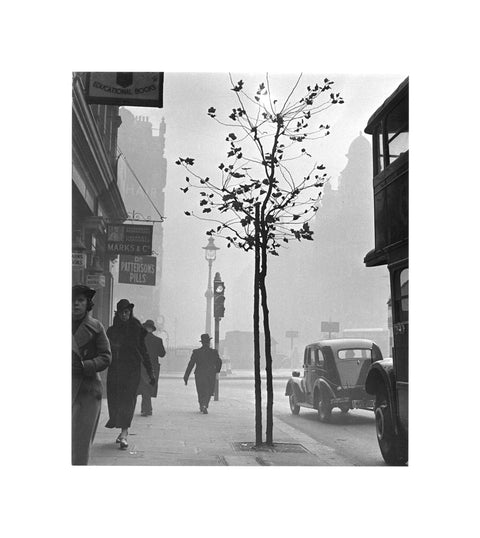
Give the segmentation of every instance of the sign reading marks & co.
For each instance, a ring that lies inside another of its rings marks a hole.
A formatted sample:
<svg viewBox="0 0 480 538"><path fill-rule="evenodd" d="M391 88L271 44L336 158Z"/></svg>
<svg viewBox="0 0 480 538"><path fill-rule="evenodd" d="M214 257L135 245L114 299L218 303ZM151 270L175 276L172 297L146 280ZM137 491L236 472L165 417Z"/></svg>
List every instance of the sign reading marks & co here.
<svg viewBox="0 0 480 538"><path fill-rule="evenodd" d="M73 252L72 255L72 267L75 269L85 269L86 267L86 255L85 253L77 252Z"/></svg>
<svg viewBox="0 0 480 538"><path fill-rule="evenodd" d="M146 285L155 286L156 280L156 256L138 256L120 255L119 262L119 283L139 285Z"/></svg>
<svg viewBox="0 0 480 538"><path fill-rule="evenodd" d="M152 252L152 242L153 226L149 225L135 225L121 224L121 225L107 224L107 252L111 254L143 255L149 256Z"/></svg>

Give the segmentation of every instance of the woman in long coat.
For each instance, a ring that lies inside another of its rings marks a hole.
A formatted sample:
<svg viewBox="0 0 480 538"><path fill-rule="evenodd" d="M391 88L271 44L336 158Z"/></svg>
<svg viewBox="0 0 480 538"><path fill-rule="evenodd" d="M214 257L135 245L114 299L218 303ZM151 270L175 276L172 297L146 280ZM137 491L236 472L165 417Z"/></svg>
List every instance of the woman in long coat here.
<svg viewBox="0 0 480 538"><path fill-rule="evenodd" d="M107 394L109 417L106 428L120 428L121 432L116 441L120 444L120 448L124 449L128 447L127 437L135 409L137 389L140 379L142 361L149 376L151 385L155 383L151 361L146 348L144 338L147 333L138 319L133 316L133 304L125 299L118 301L112 327L108 327L107 334L112 350L112 362L107 375Z"/></svg>
<svg viewBox="0 0 480 538"><path fill-rule="evenodd" d="M88 465L90 449L93 442L97 427L101 409L102 391L102 385L98 373L108 367L111 361L111 354L109 342L102 324L90 315L93 305L92 299L96 291L84 285L74 285L72 291L72 465Z"/></svg>

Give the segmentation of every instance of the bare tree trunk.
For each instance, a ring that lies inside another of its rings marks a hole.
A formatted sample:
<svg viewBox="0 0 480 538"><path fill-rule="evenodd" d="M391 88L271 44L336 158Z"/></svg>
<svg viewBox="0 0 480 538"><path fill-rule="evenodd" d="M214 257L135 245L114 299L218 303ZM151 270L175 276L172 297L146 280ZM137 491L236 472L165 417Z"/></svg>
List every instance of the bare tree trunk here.
<svg viewBox="0 0 480 538"><path fill-rule="evenodd" d="M254 368L255 390L255 445L259 447L262 443L262 405L261 386L260 363L260 347L259 292L260 260L260 242L259 238L260 234L259 213L259 206L256 204L255 211L255 259L254 282L254 311L253 315L254 329Z"/></svg>
<svg viewBox="0 0 480 538"><path fill-rule="evenodd" d="M267 272L267 255L266 242L263 241L261 253L262 253L262 266L260 276L260 286L262 303L263 321L265 340L265 349L267 398L266 441L266 445L273 445L273 385L272 366L271 343L271 339L269 319L269 314L267 298L266 280Z"/></svg>

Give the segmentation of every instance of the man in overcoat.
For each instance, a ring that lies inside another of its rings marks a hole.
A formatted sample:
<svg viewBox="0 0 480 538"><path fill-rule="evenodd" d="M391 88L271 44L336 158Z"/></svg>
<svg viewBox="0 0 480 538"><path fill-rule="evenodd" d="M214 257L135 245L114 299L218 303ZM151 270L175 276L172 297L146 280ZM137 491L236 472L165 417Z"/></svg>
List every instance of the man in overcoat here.
<svg viewBox="0 0 480 538"><path fill-rule="evenodd" d="M201 413L208 414L207 410L211 396L214 392L216 375L221 370L222 362L216 349L212 349L210 346L211 337L207 334L202 334L201 339L202 347L197 349L193 350L191 358L187 366L184 376L185 385L187 385L189 376L195 366L195 379L199 405Z"/></svg>
<svg viewBox="0 0 480 538"><path fill-rule="evenodd" d="M145 344L152 363L153 370L153 374L155 378L155 383L152 387L149 376L143 364L142 366L140 382L137 391L137 395L142 395L141 408L141 415L145 417L153 414L151 398L156 398L158 390L158 383L160 368L159 357L163 358L166 354L162 339L152 333L156 331L155 323L151 320L148 320L142 325L148 333L145 337Z"/></svg>
<svg viewBox="0 0 480 538"><path fill-rule="evenodd" d="M89 460L90 448L95 435L100 415L102 395L102 384L98 373L108 367L111 361L111 352L109 342L102 324L91 316L90 312L93 307L92 299L96 291L84 285L74 285L72 291L72 465L87 465Z"/></svg>

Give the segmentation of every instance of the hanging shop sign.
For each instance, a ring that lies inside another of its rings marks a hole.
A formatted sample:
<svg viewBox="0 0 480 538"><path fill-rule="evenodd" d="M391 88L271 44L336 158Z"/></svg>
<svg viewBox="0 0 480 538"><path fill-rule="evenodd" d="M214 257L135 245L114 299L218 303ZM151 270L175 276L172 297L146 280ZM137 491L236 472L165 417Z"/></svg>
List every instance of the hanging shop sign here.
<svg viewBox="0 0 480 538"><path fill-rule="evenodd" d="M156 282L156 256L138 256L120 255L119 260L119 283L138 285L146 285L155 286Z"/></svg>
<svg viewBox="0 0 480 538"><path fill-rule="evenodd" d="M148 256L152 254L152 243L153 225L119 224L121 225L107 224L107 252L111 254L122 254L142 256Z"/></svg>
<svg viewBox="0 0 480 538"><path fill-rule="evenodd" d="M85 269L86 267L86 254L81 252L72 252L72 268L80 270L81 269Z"/></svg>
<svg viewBox="0 0 480 538"><path fill-rule="evenodd" d="M105 275L96 273L94 274L87 274L86 279L86 285L94 289L102 288L105 287Z"/></svg>
<svg viewBox="0 0 480 538"><path fill-rule="evenodd" d="M152 72L87 72L86 89L86 99L91 104L103 104L120 106L125 105L130 106L153 107L163 108L163 86L164 74Z"/></svg>

